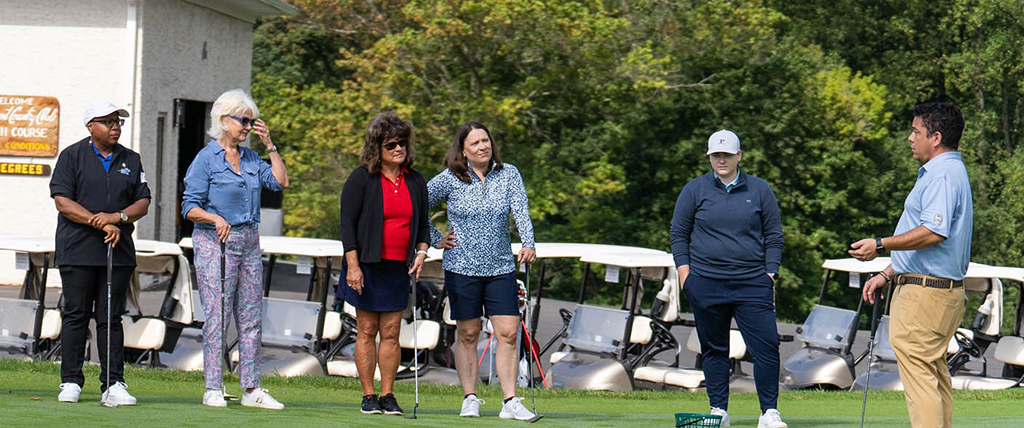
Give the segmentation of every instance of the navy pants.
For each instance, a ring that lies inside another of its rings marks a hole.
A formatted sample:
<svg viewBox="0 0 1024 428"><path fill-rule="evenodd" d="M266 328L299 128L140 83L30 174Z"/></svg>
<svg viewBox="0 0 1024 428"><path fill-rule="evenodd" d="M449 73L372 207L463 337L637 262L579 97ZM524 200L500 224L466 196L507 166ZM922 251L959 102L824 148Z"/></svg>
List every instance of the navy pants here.
<svg viewBox="0 0 1024 428"><path fill-rule="evenodd" d="M702 354L702 365L705 376L706 387L711 406L727 410L730 378L729 340L731 321L734 317L753 361L755 384L762 412L777 407L780 367L779 343L774 306L774 288L771 278L766 275L742 279L710 279L691 273L685 281L683 290L693 310Z"/></svg>

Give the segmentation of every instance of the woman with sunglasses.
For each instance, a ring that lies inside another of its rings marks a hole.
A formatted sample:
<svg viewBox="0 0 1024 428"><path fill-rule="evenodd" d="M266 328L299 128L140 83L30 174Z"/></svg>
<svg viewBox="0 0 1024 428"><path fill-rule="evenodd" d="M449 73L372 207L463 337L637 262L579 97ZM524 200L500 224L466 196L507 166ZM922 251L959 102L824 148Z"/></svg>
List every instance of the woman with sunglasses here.
<svg viewBox="0 0 1024 428"><path fill-rule="evenodd" d="M222 335L225 330L222 321L229 322L225 315L233 314L238 332L240 386L245 390L240 401L243 406L277 409L285 407L260 386L261 319L263 290L262 283L262 255L259 242L260 198L262 189L280 191L289 185L287 170L265 123L258 119L259 110L251 98L239 88L223 93L213 104L210 115L209 143L196 156L186 173L181 214L196 224L192 237L195 254L194 263L206 319L203 327L205 391L203 405L215 407L227 407L223 393L222 362L224 353ZM254 150L240 145L247 140L250 131L256 134L269 155L271 164L267 165Z"/></svg>
<svg viewBox="0 0 1024 428"><path fill-rule="evenodd" d="M338 287L336 296L356 308L358 330L354 357L363 392L361 413L399 415L403 413L392 392L401 354L398 341L402 314L408 305L411 276L419 277L430 239L426 183L422 175L413 169L412 125L392 112L384 112L372 118L367 127L359 166L351 173L345 183L341 196L341 232L345 255L342 272L345 282ZM381 396L377 395L374 383L375 369L378 365L381 379ZM378 332L380 336L379 350L376 342Z"/></svg>
<svg viewBox="0 0 1024 428"><path fill-rule="evenodd" d="M516 397L516 376L518 369L516 346L519 319L518 290L515 269L515 259L510 248L509 215L513 217L523 245L517 256L519 263L531 264L535 258L533 230L524 183L517 167L501 161L498 150L487 128L479 122L468 122L460 126L444 161L446 169L431 179L428 185L430 207L446 201L450 231L445 237L432 228L432 243L445 250L442 264L445 274L445 285L451 309L451 318L457 321L456 369L465 394L460 413L461 417L480 417L479 408L483 401L476 396L478 369L476 348L481 328L481 316L488 316L497 338L496 367L504 398L499 415L501 419L533 420L536 416L521 403L521 398Z"/></svg>

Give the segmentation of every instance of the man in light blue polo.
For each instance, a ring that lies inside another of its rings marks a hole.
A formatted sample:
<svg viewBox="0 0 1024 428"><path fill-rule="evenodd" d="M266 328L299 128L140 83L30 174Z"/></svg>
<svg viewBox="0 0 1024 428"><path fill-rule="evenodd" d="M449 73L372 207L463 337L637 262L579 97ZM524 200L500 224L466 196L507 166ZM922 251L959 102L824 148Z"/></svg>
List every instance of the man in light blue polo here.
<svg viewBox="0 0 1024 428"><path fill-rule="evenodd" d="M898 287L894 290L891 310L889 339L896 355L912 425L916 428L948 428L952 426L952 386L945 358L947 345L962 321L964 306L963 280L969 265L973 223L972 194L966 168L957 149L964 125L961 111L953 103L923 103L914 109L912 131L909 137L913 157L922 163L915 186L907 198L894 236L860 240L851 245L850 255L862 260L871 260L886 249L893 251L891 265L865 283L862 297L874 305L874 291L893 281Z"/></svg>

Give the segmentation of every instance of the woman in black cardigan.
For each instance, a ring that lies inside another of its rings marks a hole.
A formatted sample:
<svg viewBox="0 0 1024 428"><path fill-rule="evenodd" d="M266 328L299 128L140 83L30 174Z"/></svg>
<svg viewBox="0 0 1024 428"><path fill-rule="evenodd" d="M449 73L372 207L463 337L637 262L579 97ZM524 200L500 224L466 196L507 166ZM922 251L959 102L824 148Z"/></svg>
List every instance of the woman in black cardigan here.
<svg viewBox="0 0 1024 428"><path fill-rule="evenodd" d="M430 242L426 184L422 175L413 169L412 125L392 112L377 114L369 123L360 160L362 165L351 173L344 186L341 197L341 231L345 254L343 272L346 282L338 287L337 296L356 308L358 332L355 351L355 361L363 390L362 413L402 415L402 411L392 392L400 357L399 337L401 316L408 305L411 276L418 277ZM379 362L382 396L375 394L374 371ZM379 351L374 339L380 333Z"/></svg>

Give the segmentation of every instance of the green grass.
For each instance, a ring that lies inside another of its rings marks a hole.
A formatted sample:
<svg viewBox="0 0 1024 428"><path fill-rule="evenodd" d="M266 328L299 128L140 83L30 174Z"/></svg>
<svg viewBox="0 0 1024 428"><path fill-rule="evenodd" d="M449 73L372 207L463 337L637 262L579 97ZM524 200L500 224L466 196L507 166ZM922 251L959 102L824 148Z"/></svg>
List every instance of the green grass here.
<svg viewBox="0 0 1024 428"><path fill-rule="evenodd" d="M421 385L419 420L409 420L399 417L361 414L358 410L360 391L358 380L327 377L280 378L265 376L262 384L287 407L282 412L245 408L232 401L226 410L201 406L203 381L201 373L128 367L126 375L130 392L139 399L139 406L110 409L98 405L98 366L90 365L85 368L87 382L78 404L58 403L59 366L52 363L0 359L0 426L103 426L188 427L233 426L350 426L467 427L505 425L518 426L519 422L498 420L500 389L483 385L478 392L486 401L481 419L460 419L457 415L462 396L461 390L450 386ZM600 427L622 426L672 428L675 412L703 412L708 408L705 393L640 391L620 393L565 390L537 391L537 407L545 417L535 426ZM781 392L779 407L786 421L793 427L859 427L862 393L807 391ZM1024 415L1024 388L1005 391L959 391L955 393L954 425L958 427L1017 426ZM867 427L902 427L907 425L907 414L902 392L873 392L869 394ZM730 404L733 426L756 426L758 406L755 394L733 394ZM413 403L413 384L400 382L396 387L396 394L407 413L411 414ZM237 377L226 380L230 392L238 393ZM526 395L529 404L529 390L521 390L520 395Z"/></svg>

